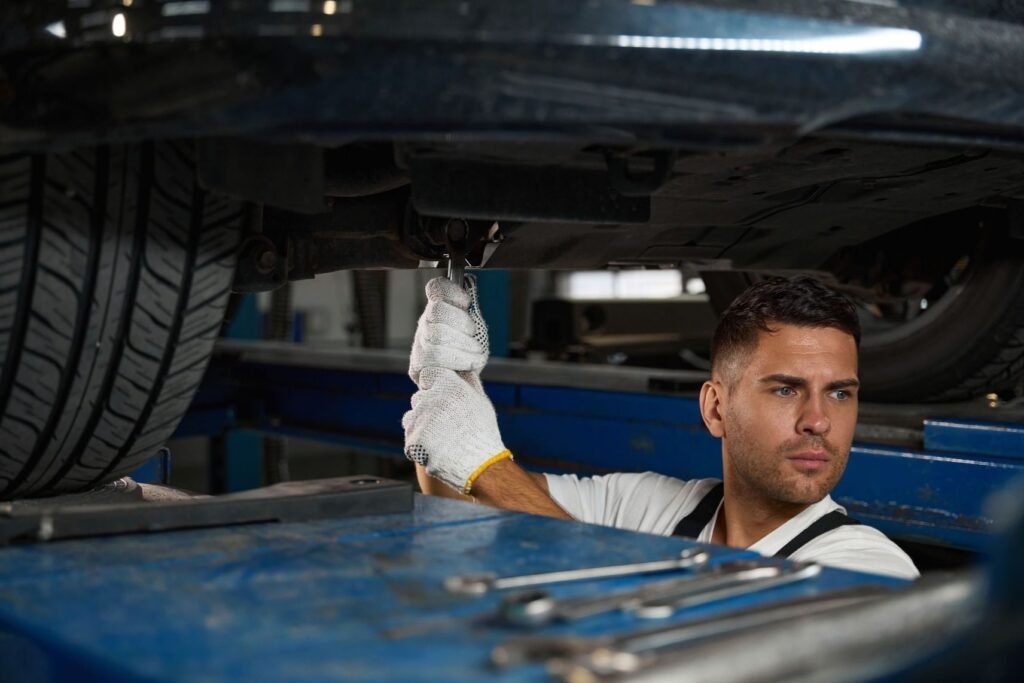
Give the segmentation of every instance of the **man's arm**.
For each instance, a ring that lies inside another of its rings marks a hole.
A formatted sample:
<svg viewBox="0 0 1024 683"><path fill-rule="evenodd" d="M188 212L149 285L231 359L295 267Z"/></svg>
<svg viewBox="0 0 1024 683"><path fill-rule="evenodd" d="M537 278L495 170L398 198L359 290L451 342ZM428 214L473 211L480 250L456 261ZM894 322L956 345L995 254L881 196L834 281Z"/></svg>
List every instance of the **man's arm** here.
<svg viewBox="0 0 1024 683"><path fill-rule="evenodd" d="M494 410L483 389L479 376L488 359L486 325L480 310L475 278L467 275L465 288L444 278L435 278L426 285L428 304L418 322L410 356L409 375L418 388L411 401L411 410L403 416L407 457L416 463L417 478L423 493L461 500L478 501L491 506L562 518L571 518L550 496L545 476L526 472L513 463L501 439ZM470 487L471 496L460 492Z"/></svg>
<svg viewBox="0 0 1024 683"><path fill-rule="evenodd" d="M472 486L472 497L464 495L430 476L422 466L417 465L417 475L422 491L427 494L468 501L476 500L484 504L500 508L563 519L573 519L550 497L546 479L543 474L527 472L509 459L504 459L493 464L479 476Z"/></svg>
<svg viewBox="0 0 1024 683"><path fill-rule="evenodd" d="M475 502L473 498L459 492L442 482L430 476L423 465L417 464L415 466L417 479L420 489L423 494L465 501L466 502Z"/></svg>

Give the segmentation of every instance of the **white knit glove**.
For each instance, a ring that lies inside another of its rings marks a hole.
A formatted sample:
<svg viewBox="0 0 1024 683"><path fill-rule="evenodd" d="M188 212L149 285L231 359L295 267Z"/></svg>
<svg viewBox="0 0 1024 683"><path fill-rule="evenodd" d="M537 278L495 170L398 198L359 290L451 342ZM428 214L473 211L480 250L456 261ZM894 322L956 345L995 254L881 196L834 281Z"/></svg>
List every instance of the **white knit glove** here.
<svg viewBox="0 0 1024 683"><path fill-rule="evenodd" d="M410 356L409 377L422 389L420 375L425 367L434 367L472 374L477 378L487 362L489 353L487 327L479 307L477 283L475 277L467 274L465 290L444 277L433 278L426 284L427 305L418 322Z"/></svg>
<svg viewBox="0 0 1024 683"><path fill-rule="evenodd" d="M468 494L474 482L490 465L511 455L502 442L494 409L475 375L458 374L450 369L426 366L419 374L420 389L411 397L412 409L404 415L402 422L405 433L405 455L412 461L425 466L429 474L461 492Z"/></svg>

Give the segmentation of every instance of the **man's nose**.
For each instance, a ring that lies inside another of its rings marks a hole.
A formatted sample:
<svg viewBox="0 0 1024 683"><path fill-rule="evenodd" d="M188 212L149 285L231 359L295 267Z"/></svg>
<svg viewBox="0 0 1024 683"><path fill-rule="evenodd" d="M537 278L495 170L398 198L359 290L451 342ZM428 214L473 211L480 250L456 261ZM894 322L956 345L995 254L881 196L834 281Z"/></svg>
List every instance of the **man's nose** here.
<svg viewBox="0 0 1024 683"><path fill-rule="evenodd" d="M824 403L821 399L811 398L805 402L803 409L798 422L797 429L801 434L816 435L826 435L830 431L831 423Z"/></svg>

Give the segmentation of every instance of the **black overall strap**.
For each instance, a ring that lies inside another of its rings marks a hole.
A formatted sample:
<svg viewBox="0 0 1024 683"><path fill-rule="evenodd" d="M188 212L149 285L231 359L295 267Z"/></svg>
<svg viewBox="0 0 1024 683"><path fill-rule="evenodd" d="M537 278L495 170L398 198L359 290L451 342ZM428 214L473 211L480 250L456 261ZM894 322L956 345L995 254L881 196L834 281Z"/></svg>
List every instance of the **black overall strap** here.
<svg viewBox="0 0 1024 683"><path fill-rule="evenodd" d="M709 491L692 512L681 520L673 531L673 535L696 539L714 516L723 497L724 487L723 483L719 482Z"/></svg>
<svg viewBox="0 0 1024 683"><path fill-rule="evenodd" d="M845 525L857 525L861 523L836 510L821 516L775 554L775 557L787 558L810 541L830 531Z"/></svg>

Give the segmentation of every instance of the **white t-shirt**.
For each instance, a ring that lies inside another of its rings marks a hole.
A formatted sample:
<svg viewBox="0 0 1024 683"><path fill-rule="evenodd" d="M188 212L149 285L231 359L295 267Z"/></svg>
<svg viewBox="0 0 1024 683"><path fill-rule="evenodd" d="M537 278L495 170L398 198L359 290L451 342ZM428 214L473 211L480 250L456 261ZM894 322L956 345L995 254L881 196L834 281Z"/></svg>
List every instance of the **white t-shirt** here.
<svg viewBox="0 0 1024 683"><path fill-rule="evenodd" d="M578 521L670 536L680 521L692 512L719 479L705 479L684 481L650 472L613 474L580 479L574 475L546 475L550 495L564 510ZM827 532L808 542L789 557L795 561L808 561L851 570L911 579L919 577L919 573L912 561L902 550L878 530L862 524L842 526ZM827 496L748 547L766 556L772 556L820 517L836 509L845 513L844 508ZM718 515L717 511L696 539L700 542L710 543Z"/></svg>

